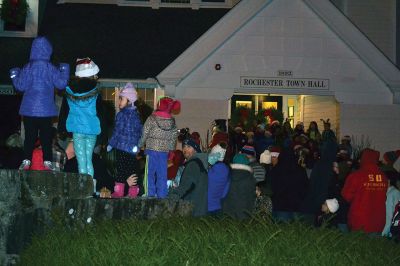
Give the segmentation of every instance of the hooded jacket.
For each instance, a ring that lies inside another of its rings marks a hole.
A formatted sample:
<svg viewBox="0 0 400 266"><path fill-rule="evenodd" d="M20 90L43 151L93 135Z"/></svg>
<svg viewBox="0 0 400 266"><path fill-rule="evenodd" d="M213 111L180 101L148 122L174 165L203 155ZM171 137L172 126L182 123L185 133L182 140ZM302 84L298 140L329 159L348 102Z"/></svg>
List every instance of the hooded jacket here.
<svg viewBox="0 0 400 266"><path fill-rule="evenodd" d="M165 118L152 114L147 119L145 123L144 123L142 136L139 142L139 147L146 146L146 149L156 151L163 152L167 152L175 150L176 142L178 134L178 130L175 123L175 119L173 117L169 118Z"/></svg>
<svg viewBox="0 0 400 266"><path fill-rule="evenodd" d="M171 197L186 200L192 202L194 206L193 211L193 216L197 217L202 216L207 214L208 205L207 201L208 181L208 177L207 172L203 165L201 161L197 156L197 154L195 154L185 163L185 167L182 174L179 185L175 190L171 191Z"/></svg>
<svg viewBox="0 0 400 266"><path fill-rule="evenodd" d="M249 165L241 164L231 164L231 180L228 193L223 201L223 212L233 218L240 219L244 219L250 217L254 209L255 202L256 196L255 192L256 182L253 176L252 169Z"/></svg>
<svg viewBox="0 0 400 266"><path fill-rule="evenodd" d="M221 162L217 162L209 169L208 174L208 211L210 212L222 209L221 200L225 197L228 190L230 180L229 179L229 172L230 172L229 168L225 163Z"/></svg>
<svg viewBox="0 0 400 266"><path fill-rule="evenodd" d="M116 119L114 131L109 143L112 147L129 153L133 153L133 148L138 145L142 132L142 126L139 115L135 107L130 107L128 106L120 110L116 117Z"/></svg>
<svg viewBox="0 0 400 266"><path fill-rule="evenodd" d="M59 119L58 132L67 132L92 135L99 135L104 127L102 117L101 96L96 88L97 84L96 80L85 78L71 79L70 85L66 89L66 93L61 107Z"/></svg>
<svg viewBox="0 0 400 266"><path fill-rule="evenodd" d="M281 153L279 155L278 160L278 164L272 168L269 175L271 179L272 193L272 201L273 211L298 212L302 201L303 201L307 191L308 180L306 172L296 161L294 153L291 149L286 149Z"/></svg>
<svg viewBox="0 0 400 266"><path fill-rule="evenodd" d="M388 180L382 171L378 169L379 152L373 150L367 149L362 152L360 165L360 169L352 173L347 178L342 193L343 198L350 203L350 207L348 215L348 225L351 230L362 230L367 233L375 232L377 233L381 233L385 224L385 210L386 194L388 186Z"/></svg>
<svg viewBox="0 0 400 266"><path fill-rule="evenodd" d="M61 90L66 88L69 77L69 64L60 64L59 68L56 67L49 61L52 53L52 47L49 41L44 37L37 37L32 44L29 63L24 66L22 70L15 68L11 70L12 80L13 84L16 89L24 94L19 112L20 115L34 117L51 117L59 115L54 100L54 88Z"/></svg>
<svg viewBox="0 0 400 266"><path fill-rule="evenodd" d="M302 208L305 213L313 214L317 214L320 210L322 205L325 201L327 199L334 196L335 176L333 170L333 164L336 160L337 150L337 146L336 142L332 140L327 140L321 148L321 156L320 160L315 163L314 167L311 172L307 196L305 200Z"/></svg>

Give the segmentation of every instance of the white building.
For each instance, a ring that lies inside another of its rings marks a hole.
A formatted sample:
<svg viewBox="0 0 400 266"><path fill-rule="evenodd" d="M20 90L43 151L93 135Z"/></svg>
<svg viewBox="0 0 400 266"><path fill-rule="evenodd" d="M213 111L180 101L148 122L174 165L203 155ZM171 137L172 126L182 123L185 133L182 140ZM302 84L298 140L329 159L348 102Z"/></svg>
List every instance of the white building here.
<svg viewBox="0 0 400 266"><path fill-rule="evenodd" d="M309 121L330 118L338 136L352 135L360 139L362 135L370 139L373 147L383 152L400 148L400 72L392 62L386 57L329 1L313 0L243 0L156 77L165 88L165 93L182 101L182 113L176 118L180 127L187 126L193 131L198 131L204 136L212 121L217 118L228 118L230 114L230 101L232 96L237 94L254 95L253 105L262 96L273 95L282 97L282 110L287 114L288 106L295 106L294 122L303 120L307 128Z"/></svg>

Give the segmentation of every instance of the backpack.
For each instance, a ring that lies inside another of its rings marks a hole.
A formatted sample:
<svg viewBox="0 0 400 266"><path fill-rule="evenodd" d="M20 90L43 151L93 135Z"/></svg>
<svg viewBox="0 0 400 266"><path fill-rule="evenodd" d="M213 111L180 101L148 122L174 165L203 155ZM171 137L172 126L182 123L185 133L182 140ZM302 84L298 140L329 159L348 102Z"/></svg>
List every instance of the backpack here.
<svg viewBox="0 0 400 266"><path fill-rule="evenodd" d="M400 199L395 206L395 207L392 220L391 223L390 232L392 235L392 237L398 240L400 240Z"/></svg>

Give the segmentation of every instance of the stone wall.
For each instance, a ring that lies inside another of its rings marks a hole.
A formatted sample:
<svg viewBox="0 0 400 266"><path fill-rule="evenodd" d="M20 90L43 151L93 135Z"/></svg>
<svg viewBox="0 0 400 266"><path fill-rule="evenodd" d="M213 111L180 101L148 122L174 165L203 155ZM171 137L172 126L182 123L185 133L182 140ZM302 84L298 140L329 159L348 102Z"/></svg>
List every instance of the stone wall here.
<svg viewBox="0 0 400 266"><path fill-rule="evenodd" d="M174 216L191 216L192 207L188 202L180 201L138 198L134 199L125 198L117 199L92 199L93 184L89 176L69 173L62 173L38 171L27 171L21 172L13 170L0 170L0 265L6 265L13 264L24 247L29 244L33 234L42 234L50 227L56 224L61 224L72 228L77 227L83 228L85 225L92 224L105 220L116 219L151 219L160 217L167 218Z"/></svg>

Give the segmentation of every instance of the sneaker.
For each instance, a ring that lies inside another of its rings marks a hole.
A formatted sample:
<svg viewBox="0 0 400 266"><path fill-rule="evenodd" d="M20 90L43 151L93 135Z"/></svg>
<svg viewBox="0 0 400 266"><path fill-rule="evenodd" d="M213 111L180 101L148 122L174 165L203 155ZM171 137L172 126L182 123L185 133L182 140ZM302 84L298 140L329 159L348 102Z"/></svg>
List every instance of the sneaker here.
<svg viewBox="0 0 400 266"><path fill-rule="evenodd" d="M28 170L30 169L31 161L27 159L25 159L26 160L23 160L22 164L19 166L19 170Z"/></svg>
<svg viewBox="0 0 400 266"><path fill-rule="evenodd" d="M44 160L43 165L45 169L46 170L55 171L55 167L54 167L52 162L48 161L45 161Z"/></svg>

